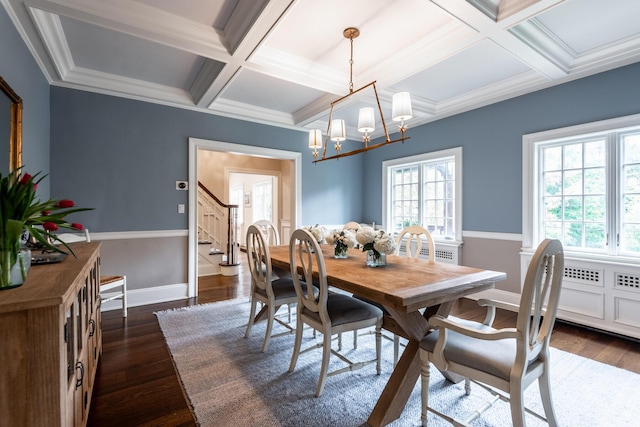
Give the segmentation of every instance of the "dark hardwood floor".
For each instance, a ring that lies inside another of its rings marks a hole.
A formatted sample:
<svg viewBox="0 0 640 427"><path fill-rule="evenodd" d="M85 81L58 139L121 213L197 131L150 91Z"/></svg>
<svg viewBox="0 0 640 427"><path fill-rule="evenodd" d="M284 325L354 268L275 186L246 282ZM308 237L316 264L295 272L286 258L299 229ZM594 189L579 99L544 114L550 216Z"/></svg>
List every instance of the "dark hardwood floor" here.
<svg viewBox="0 0 640 427"><path fill-rule="evenodd" d="M249 284L248 270L243 263L239 276L232 277L210 276L199 280L199 296L194 299L130 308L128 319L121 319L119 311L103 312L103 351L99 364L88 424L90 426L195 426L183 394L154 312L163 310L248 296ZM550 343L557 348L635 372L640 374L640 344L636 341L628 340L557 321ZM462 318L482 320L485 311L472 301L464 300L457 304L454 313ZM500 327L512 325L515 318L513 313L500 311L494 325Z"/></svg>

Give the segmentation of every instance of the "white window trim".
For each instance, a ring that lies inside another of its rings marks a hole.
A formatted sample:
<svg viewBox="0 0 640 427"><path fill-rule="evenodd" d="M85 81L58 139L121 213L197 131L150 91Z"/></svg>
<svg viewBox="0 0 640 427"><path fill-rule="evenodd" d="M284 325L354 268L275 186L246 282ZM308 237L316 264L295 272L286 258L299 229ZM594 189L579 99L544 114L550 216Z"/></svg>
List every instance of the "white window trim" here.
<svg viewBox="0 0 640 427"><path fill-rule="evenodd" d="M533 252L539 243L533 240L539 235L538 225L535 219L535 212L539 212L538 187L538 180L533 179L534 173L538 173L537 157L535 152L537 144L544 141L580 136L611 131L628 127L640 126L640 114L627 116L551 130L530 134L523 135L523 161L522 168L523 172L522 207L523 216L522 220L523 240L523 252ZM596 256L596 258L609 258L606 256ZM586 254L581 254L581 257L591 257Z"/></svg>
<svg viewBox="0 0 640 427"><path fill-rule="evenodd" d="M454 240L442 239L434 236L434 240L458 245L462 244L462 147L457 147L448 149L411 156L383 161L382 164L382 224L385 229L390 230L391 226L390 222L391 218L390 189L391 184L388 179L388 168L414 163L427 161L447 157L454 157L455 164L456 168L455 173L455 223L455 236Z"/></svg>

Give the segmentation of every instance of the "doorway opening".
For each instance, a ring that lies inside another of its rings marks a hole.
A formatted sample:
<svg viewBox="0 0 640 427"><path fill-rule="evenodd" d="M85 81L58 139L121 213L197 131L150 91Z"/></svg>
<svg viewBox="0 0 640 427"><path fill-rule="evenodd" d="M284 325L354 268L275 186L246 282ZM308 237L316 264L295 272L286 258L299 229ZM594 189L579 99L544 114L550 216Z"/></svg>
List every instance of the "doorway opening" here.
<svg viewBox="0 0 640 427"><path fill-rule="evenodd" d="M189 138L189 220L188 297L196 297L198 292L198 181L206 181L212 192L226 204L234 204L238 206L238 216L242 215L242 225L239 220L236 235L244 239L244 234L249 224L261 218L256 217L271 215L273 223L279 228L283 241L288 241L288 235L299 225L301 209L301 153L200 139Z"/></svg>

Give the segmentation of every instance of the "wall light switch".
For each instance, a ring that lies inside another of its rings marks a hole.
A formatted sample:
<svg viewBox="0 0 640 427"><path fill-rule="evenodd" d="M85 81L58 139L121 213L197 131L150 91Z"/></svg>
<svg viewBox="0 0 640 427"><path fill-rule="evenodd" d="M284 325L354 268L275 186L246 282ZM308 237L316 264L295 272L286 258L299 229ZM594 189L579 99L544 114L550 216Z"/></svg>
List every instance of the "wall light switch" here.
<svg viewBox="0 0 640 427"><path fill-rule="evenodd" d="M185 213L185 205L183 204L178 204L178 213L182 213L181 214Z"/></svg>

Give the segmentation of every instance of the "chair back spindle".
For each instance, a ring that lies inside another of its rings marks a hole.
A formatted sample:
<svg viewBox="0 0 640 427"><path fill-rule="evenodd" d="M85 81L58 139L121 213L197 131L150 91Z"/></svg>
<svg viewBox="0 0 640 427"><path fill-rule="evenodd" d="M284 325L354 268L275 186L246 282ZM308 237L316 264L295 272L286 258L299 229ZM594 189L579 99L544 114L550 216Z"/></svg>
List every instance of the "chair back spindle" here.
<svg viewBox="0 0 640 427"><path fill-rule="evenodd" d="M251 273L252 281L252 285L256 286L269 294L273 292L271 289L271 275L272 267L267 245L262 231L254 225L250 225L247 231L246 241L249 269Z"/></svg>
<svg viewBox="0 0 640 427"><path fill-rule="evenodd" d="M321 249L315 238L309 231L302 229L298 229L292 234L290 247L291 273L296 291L299 297L299 301L306 309L319 314L323 321L329 321L326 311L326 303L328 295L328 285L326 279L326 272L325 265ZM316 294L312 286L303 287L303 284L315 284L318 288L319 292ZM316 278L314 278L314 265L318 273Z"/></svg>
<svg viewBox="0 0 640 427"><path fill-rule="evenodd" d="M552 329L555 322L558 306L564 267L564 259L562 245L558 240L548 239L541 243L532 260L527 271L521 297L520 305L516 328L524 334L524 341L529 347L527 358L532 361L543 348L548 349Z"/></svg>
<svg viewBox="0 0 640 427"><path fill-rule="evenodd" d="M268 245L280 245L280 237L279 233L277 229L273 223L267 220L260 220L253 223L252 225L256 226L263 234Z"/></svg>

